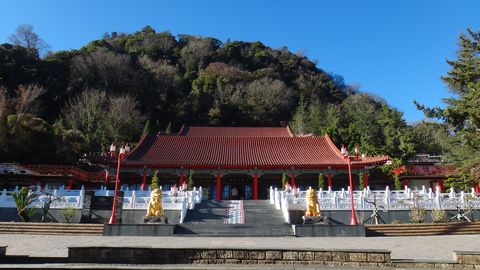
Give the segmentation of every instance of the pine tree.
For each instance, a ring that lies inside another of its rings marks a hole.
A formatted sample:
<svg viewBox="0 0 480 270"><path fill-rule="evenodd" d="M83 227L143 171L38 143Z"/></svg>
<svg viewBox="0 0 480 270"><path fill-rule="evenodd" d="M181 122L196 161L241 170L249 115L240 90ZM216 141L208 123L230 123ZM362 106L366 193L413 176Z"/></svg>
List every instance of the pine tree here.
<svg viewBox="0 0 480 270"><path fill-rule="evenodd" d="M194 185L193 174L194 174L192 170L191 169L188 177L188 189L192 189L193 190Z"/></svg>
<svg viewBox="0 0 480 270"><path fill-rule="evenodd" d="M297 134L304 134L308 132L308 116L309 114L305 105L303 95L301 95L300 99L299 104L296 110L291 123L291 127L294 133Z"/></svg>
<svg viewBox="0 0 480 270"><path fill-rule="evenodd" d="M158 175L158 171L157 169L152 177L151 184L151 190L158 189L159 189L159 182Z"/></svg>
<svg viewBox="0 0 480 270"><path fill-rule="evenodd" d="M287 178L286 173L283 173L282 176L282 189L285 190L287 181Z"/></svg>
<svg viewBox="0 0 480 270"><path fill-rule="evenodd" d="M323 189L325 185L324 178L323 172L322 174L321 172L318 176L318 189Z"/></svg>
<svg viewBox="0 0 480 270"><path fill-rule="evenodd" d="M364 177L364 173L359 173L359 183L358 188L359 190L363 190L365 188Z"/></svg>

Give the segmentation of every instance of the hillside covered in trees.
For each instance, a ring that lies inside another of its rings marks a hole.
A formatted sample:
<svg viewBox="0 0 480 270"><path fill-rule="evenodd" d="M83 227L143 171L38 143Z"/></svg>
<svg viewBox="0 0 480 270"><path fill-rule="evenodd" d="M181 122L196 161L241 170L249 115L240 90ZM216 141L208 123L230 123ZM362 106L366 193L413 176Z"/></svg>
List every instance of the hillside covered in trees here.
<svg viewBox="0 0 480 270"><path fill-rule="evenodd" d="M287 48L273 49L259 42L226 41L222 42L214 38L183 35L174 36L168 32L157 32L149 26L133 34L109 33L77 50L50 52L40 57L39 52L46 48L45 44L33 31L29 25L23 25L13 34L10 43L0 45L0 161L58 163L75 162L82 153L104 151L112 143L136 143L143 132L176 131L183 125L242 126L274 126L289 125L295 133L321 135L328 133L337 145L343 143L350 147L358 145L364 154L384 154L403 159L417 153L442 153L443 147L435 139L446 135L445 130L440 124L420 123L409 127L403 118L403 114L380 98L360 91L346 84L341 76L330 74L318 68L316 63L304 56L290 52Z"/></svg>

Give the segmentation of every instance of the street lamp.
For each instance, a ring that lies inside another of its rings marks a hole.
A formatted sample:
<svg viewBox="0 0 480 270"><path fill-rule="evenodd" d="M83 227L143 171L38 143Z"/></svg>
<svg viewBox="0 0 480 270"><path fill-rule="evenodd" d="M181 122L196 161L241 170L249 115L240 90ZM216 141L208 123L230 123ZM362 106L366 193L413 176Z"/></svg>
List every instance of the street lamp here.
<svg viewBox="0 0 480 270"><path fill-rule="evenodd" d="M357 225L357 221L355 213L354 204L353 187L352 174L351 167L351 163L350 156L348 155L346 155L346 159L348 164L349 180L350 190L351 210L351 216L350 225Z"/></svg>
<svg viewBox="0 0 480 270"><path fill-rule="evenodd" d="M123 146L120 150L118 157L117 165L117 169L115 182L115 186L113 202L111 217L110 216L109 224L115 224L116 222L117 199L117 195L119 187L119 182L120 182L119 178L120 168L121 159L122 159L126 152L124 147Z"/></svg>

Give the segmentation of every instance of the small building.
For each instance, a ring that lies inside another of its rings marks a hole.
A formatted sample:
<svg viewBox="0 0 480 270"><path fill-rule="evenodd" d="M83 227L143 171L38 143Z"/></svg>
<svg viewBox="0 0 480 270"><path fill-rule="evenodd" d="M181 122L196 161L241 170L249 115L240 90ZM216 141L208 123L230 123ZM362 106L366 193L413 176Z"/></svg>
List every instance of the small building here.
<svg viewBox="0 0 480 270"><path fill-rule="evenodd" d="M290 185L305 189L309 187L318 188L318 180L321 173L325 179L325 189L328 185L333 189L346 188L349 182L348 177L349 164L354 175L353 182L358 183L360 174L365 185L368 185L368 171L375 166L384 164L389 158L388 156L365 157L353 156L346 158L328 136L294 136L288 127L192 127L184 126L178 133L170 134L144 135L134 149L120 160L120 176L121 184L145 188L148 180L156 171L159 178L159 183L164 189L176 185L183 185L190 176L196 186L203 186L205 198L218 199L267 199L270 186L281 188L284 177ZM113 155L88 157L90 160L108 167L109 175L113 176L116 172L118 158Z"/></svg>

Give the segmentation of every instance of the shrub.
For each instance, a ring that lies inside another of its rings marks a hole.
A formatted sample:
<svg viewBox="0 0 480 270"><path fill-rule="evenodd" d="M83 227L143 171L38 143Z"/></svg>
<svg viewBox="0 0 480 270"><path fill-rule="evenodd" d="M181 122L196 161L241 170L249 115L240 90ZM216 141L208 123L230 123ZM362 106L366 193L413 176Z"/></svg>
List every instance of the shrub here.
<svg viewBox="0 0 480 270"><path fill-rule="evenodd" d="M440 209L434 209L431 211L431 215L433 223L442 223L446 221L446 212L444 210Z"/></svg>
<svg viewBox="0 0 480 270"><path fill-rule="evenodd" d="M422 208L416 207L415 207L410 210L409 216L412 223L423 223L423 222L425 218L426 210Z"/></svg>
<svg viewBox="0 0 480 270"><path fill-rule="evenodd" d="M62 213L64 219L66 223L72 223L75 216L76 211L74 207L69 206L63 210Z"/></svg>
<svg viewBox="0 0 480 270"><path fill-rule="evenodd" d="M33 201L37 196L36 194L32 192L29 188L25 187L23 187L17 192L12 194L12 196L17 208L17 212L23 222L29 222L34 213L35 213L36 209L30 206Z"/></svg>

